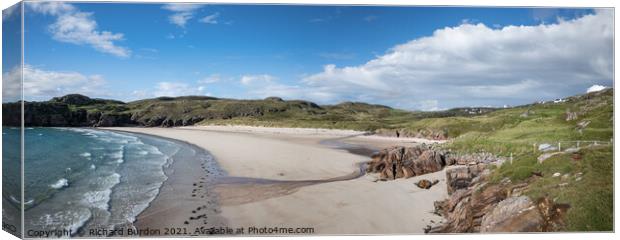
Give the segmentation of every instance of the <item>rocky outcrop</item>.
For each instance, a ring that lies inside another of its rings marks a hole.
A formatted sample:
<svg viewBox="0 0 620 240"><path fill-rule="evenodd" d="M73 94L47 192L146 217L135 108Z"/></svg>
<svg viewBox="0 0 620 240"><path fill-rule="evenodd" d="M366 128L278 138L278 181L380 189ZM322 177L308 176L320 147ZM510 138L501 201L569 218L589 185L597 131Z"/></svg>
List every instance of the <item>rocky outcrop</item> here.
<svg viewBox="0 0 620 240"><path fill-rule="evenodd" d="M484 175L489 174L489 170L484 168L487 167L483 164L476 164L472 165L460 165L446 170L446 178L448 195L460 189L467 189L473 181L479 179L474 179L483 171L485 171Z"/></svg>
<svg viewBox="0 0 620 240"><path fill-rule="evenodd" d="M566 109L565 118L566 121L572 121L578 119L578 112L573 112L569 110L571 109Z"/></svg>
<svg viewBox="0 0 620 240"><path fill-rule="evenodd" d="M424 145L413 147L394 147L385 149L377 153L372 156L372 161L368 163L367 172L372 173L379 173L379 179L386 179L407 178L441 170L447 165L445 155L441 151L435 150L428 146Z"/></svg>
<svg viewBox="0 0 620 240"><path fill-rule="evenodd" d="M67 104L61 103L50 103L26 102L24 104L23 115L26 126L43 126L47 127L58 126L86 126L86 118L87 114L85 110L80 110L72 111ZM10 126L21 126L21 117L22 107L21 103L3 103L3 125Z"/></svg>
<svg viewBox="0 0 620 240"><path fill-rule="evenodd" d="M446 179L449 195L447 199L435 202L435 212L445 218L444 223L425 229L431 233L456 233L479 232L530 232L553 231L561 228L563 224L562 217L568 208L568 204L558 204L545 197L534 202L528 197L521 194L529 187L527 183L514 184L507 178L497 183L489 183L491 172L483 162L475 165L452 167L446 170Z"/></svg>
<svg viewBox="0 0 620 240"><path fill-rule="evenodd" d="M137 125L138 123L131 120L131 115L126 113L104 113L97 111L89 112L83 109L72 109L67 103L47 101L49 102L25 102L23 106L24 107L23 114L25 126L48 127L99 127L118 126ZM3 125L10 126L21 126L21 103L3 103ZM66 101L75 101L80 102L81 100L72 99Z"/></svg>
<svg viewBox="0 0 620 240"><path fill-rule="evenodd" d="M436 213L444 217L445 221L438 225L429 227L424 230L431 233L503 232L530 232L553 231L561 228L563 215L569 206L565 204L558 204L547 198L541 198L534 201L522 194L528 190L528 182L518 183L513 183L510 179L506 178L498 182L489 182L492 172L489 166L501 164L506 160L488 153L465 154L461 155L434 148L434 145L421 145L413 147L393 147L385 149L373 155L372 161L368 163L367 172L378 173L381 180L389 180L397 178L407 178L445 169L448 198L434 203ZM419 188L428 189L436 183L423 179L415 183ZM533 178L540 177L540 174L533 174Z"/></svg>
<svg viewBox="0 0 620 240"><path fill-rule="evenodd" d="M460 173L467 172L467 178L471 179L466 187L460 186L453 181L458 180L463 180L463 178L452 178L447 181L448 186L457 186L459 187L452 187L452 191L448 199L441 201L435 203L436 212L446 218L444 224L432 228L430 232L448 232L452 233L457 232L461 233L466 232L479 232L480 223L485 213L492 209L494 203L496 203L506 198L507 194L503 189L497 186L492 186L486 187L485 184L480 184L485 180L489 173L488 171L482 171L485 173L477 176L471 176L472 172L463 170L469 168L458 168L454 171L446 171L447 176L454 175L454 172Z"/></svg>
<svg viewBox="0 0 620 240"><path fill-rule="evenodd" d="M456 165L461 166L448 170L448 179L454 178L453 182L455 188L465 184L469 184L473 177L483 170L487 164L501 164L505 159L486 153L466 154L464 155L451 153L447 151L436 148L432 145L421 144L413 147L406 147L398 146L384 149L374 154L366 169L370 173L379 173L379 179L383 180L387 180L399 178L406 178L439 171L447 166Z"/></svg>
<svg viewBox="0 0 620 240"><path fill-rule="evenodd" d="M526 196L520 196L518 197L511 197L501 201L491 211L484 215L482 219L480 232L541 232L544 220L534 203Z"/></svg>
<svg viewBox="0 0 620 240"><path fill-rule="evenodd" d="M98 121L91 126L96 127L104 127L121 126L136 125L137 123L131 120L131 116L130 114L122 113L102 113L104 114L100 114Z"/></svg>
<svg viewBox="0 0 620 240"><path fill-rule="evenodd" d="M421 138L435 140L448 140L448 134L445 130L424 129L420 129L416 131L408 129L379 129L375 131L375 135L384 136L402 138Z"/></svg>

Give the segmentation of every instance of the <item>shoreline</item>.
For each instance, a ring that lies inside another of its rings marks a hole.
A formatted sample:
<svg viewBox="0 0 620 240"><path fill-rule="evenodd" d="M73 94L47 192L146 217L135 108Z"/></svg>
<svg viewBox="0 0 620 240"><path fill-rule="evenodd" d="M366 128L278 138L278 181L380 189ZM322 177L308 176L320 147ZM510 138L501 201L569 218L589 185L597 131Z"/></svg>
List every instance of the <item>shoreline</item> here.
<svg viewBox="0 0 620 240"><path fill-rule="evenodd" d="M133 225L137 230L144 229L160 229L176 227L197 228L207 226L211 227L225 225L225 219L219 216L220 208L212 188L206 182L212 182L219 174L224 174L207 150L185 141L149 134L119 130L101 129L103 130L162 139L180 145L181 149L170 157L170 162L161 167L167 178L160 187L157 194L144 210L136 215ZM193 216L199 213L204 214L204 218L209 220L208 222L198 221L192 221ZM166 215L165 221L158 219L162 214ZM182 153L189 150L194 151L194 154ZM201 183L201 186L193 186L195 182ZM203 194L199 199L197 194ZM209 199L209 201L200 201L204 199Z"/></svg>
<svg viewBox="0 0 620 240"><path fill-rule="evenodd" d="M387 141L397 143L405 143L412 142L430 144L447 142L447 140L435 140L423 138L401 137L393 137L373 134L372 132L346 129L307 128L283 127L268 127L244 125L196 125L192 126L182 126L176 128L185 129L191 129L215 131L226 132L238 132L242 133L287 135L312 136L321 136L344 137L348 138L352 137L370 141Z"/></svg>
<svg viewBox="0 0 620 240"><path fill-rule="evenodd" d="M291 133L286 129L277 133L229 131L220 128L216 131L199 126L176 128L100 128L106 130L117 130L134 133L139 133L172 139L192 144L211 153L221 168L238 181L226 181L213 183L221 209L222 223L231 228L256 226L277 227L314 227L314 234L377 234L422 233L430 221L439 222L442 218L433 214L433 201L447 197L444 171L406 179L400 179L388 182L376 182L374 176L368 175L350 177L352 173L359 172L358 166L371 159L366 154L356 155L345 148L324 145L321 141L344 136L326 132L318 134ZM372 139L359 139L360 136L345 136L343 142L354 145L361 141L364 146L380 147L399 143L418 144L399 140ZM428 190L418 189L413 183L422 178L441 181L438 185ZM137 225L141 228L154 228L162 224L138 218ZM158 214L160 219L178 218L179 213L168 212ZM155 212L158 204L154 204L143 211ZM250 181L263 179L268 181Z"/></svg>

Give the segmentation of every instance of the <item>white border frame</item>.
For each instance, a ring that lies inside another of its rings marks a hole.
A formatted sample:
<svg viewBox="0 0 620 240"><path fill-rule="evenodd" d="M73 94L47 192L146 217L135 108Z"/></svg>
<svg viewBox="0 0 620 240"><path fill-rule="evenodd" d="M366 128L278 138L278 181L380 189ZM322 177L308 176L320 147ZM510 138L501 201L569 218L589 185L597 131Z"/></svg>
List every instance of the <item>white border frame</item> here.
<svg viewBox="0 0 620 240"><path fill-rule="evenodd" d="M102 1L90 0L72 1L65 2L126 2L145 3L149 2L156 3L171 2L235 4L284 4L307 5L371 5L394 6L442 6L505 7L608 7L615 8L619 3L609 0L545 0L541 1L531 0L417 0L413 1L401 0L247 0L243 1L237 0L216 0L212 1L204 0L146 0ZM505 234L458 234L436 235L393 235L371 236L318 236L323 239L378 239L396 239L401 240L414 238L421 239L494 239L520 239L527 238L532 240L539 239L556 239L560 238L568 240L577 239L615 239L619 236L615 233L558 233L524 234L517 233ZM618 164L614 164L614 232L619 229L618 222L616 218L620 202L616 196L618 175L615 174L618 169ZM4 9L20 1L14 0L1 0L0 7ZM615 56L617 39L614 37L614 87L617 77ZM16 237L0 230L0 239L17 239ZM614 105L614 125L619 116L618 111L619 107ZM299 239L316 239L317 237L310 236L290 237L290 238ZM215 237L213 238L238 239L249 239L249 237ZM614 34L618 30L618 19L614 18ZM187 238L145 238L138 239L189 239ZM283 239L283 237L260 237L260 239ZM614 160L620 156L614 145ZM22 65L23 63L23 38L22 34ZM614 93L614 103L618 99L618 95ZM0 143L0 153L2 148ZM0 90L0 99L2 94Z"/></svg>

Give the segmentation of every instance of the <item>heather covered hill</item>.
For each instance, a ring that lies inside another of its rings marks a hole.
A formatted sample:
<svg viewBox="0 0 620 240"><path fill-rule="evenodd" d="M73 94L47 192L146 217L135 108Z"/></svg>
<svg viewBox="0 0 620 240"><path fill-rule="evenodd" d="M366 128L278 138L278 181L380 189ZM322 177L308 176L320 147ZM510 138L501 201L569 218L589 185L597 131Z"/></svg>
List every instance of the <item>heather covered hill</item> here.
<svg viewBox="0 0 620 240"><path fill-rule="evenodd" d="M56 97L48 101L25 103L26 126L128 126L167 127L200 124L234 124L293 127L308 127L350 129L372 131L383 128L390 128L395 124L430 117L465 116L477 115L494 109L487 109L483 111L462 109L434 112L413 112L390 108L386 106L355 102L345 102L334 105L319 105L312 102L301 100L286 100L276 97L271 97L259 100L245 100L229 99L201 96L163 97L135 101L126 103L114 100L96 99L77 94L72 94L60 97ZM3 109L6 113L4 119L4 125L19 125L19 117L9 113L19 112L20 103L4 103Z"/></svg>
<svg viewBox="0 0 620 240"><path fill-rule="evenodd" d="M455 139L453 146L465 149L477 149L473 146L481 141L500 142L507 140L526 142L539 141L555 139L571 140L588 139L609 140L612 136L611 121L613 113L613 88L602 91L567 98L560 101L542 102L502 109L492 108L459 108L442 111L432 111L428 112L394 109L387 106L356 102L345 102L334 105L319 105L312 102L300 100L284 100L275 96L259 100L239 100L202 96L162 97L135 101L126 103L113 100L95 99L76 94L68 95L41 102L25 102L25 118L27 126L129 126L166 127L209 124L219 125L223 124L280 127L297 127L358 130L374 132L381 135L400 137L418 137L436 139ZM19 117L9 113L19 111L19 103L4 103L4 125L19 125ZM489 144L488 148L496 148L502 152L508 151L503 144ZM524 147L523 144L511 144L508 148Z"/></svg>

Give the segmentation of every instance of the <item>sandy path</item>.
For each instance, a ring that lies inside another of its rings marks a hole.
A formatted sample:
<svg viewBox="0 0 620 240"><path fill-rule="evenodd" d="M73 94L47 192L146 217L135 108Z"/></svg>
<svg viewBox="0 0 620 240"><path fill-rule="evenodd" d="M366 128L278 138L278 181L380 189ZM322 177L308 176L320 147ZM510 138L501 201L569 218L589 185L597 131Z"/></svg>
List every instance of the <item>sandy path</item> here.
<svg viewBox="0 0 620 240"><path fill-rule="evenodd" d="M298 186L281 190L276 187L260 190L270 185L249 185L236 188L221 186L224 197L220 200L222 213L230 227L314 227L314 234L377 234L422 233L425 226L432 221L440 221L441 217L432 214L433 201L446 198L445 173L439 172L418 177L385 182L374 182L374 176L365 176L353 180ZM315 133L291 133L286 131L277 133L261 132L226 132L224 128L215 131L202 127L183 128L112 128L119 130L143 133L176 139L192 143L207 150L212 153L222 168L232 176L286 180L299 180L324 179L346 175L356 170L356 164L369 160L368 158L317 144L322 140L350 134L341 132ZM438 178L441 182L429 190L423 190L416 187L413 183L422 178L433 180ZM251 196L251 201L234 201L234 197L228 198L232 191L242 198ZM264 194L272 189L274 193Z"/></svg>

